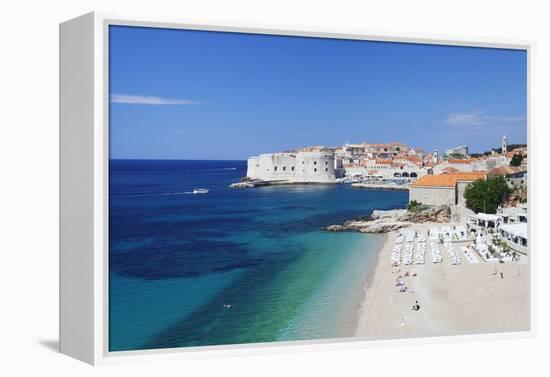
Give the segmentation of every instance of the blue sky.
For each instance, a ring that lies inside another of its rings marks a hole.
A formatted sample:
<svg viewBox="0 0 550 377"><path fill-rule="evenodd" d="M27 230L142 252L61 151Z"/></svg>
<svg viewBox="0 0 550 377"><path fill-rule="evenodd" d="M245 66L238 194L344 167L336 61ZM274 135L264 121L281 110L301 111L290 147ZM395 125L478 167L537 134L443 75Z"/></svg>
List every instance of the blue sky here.
<svg viewBox="0 0 550 377"><path fill-rule="evenodd" d="M114 26L110 31L110 128L112 158L172 159L243 159L259 153L281 151L309 145L337 146L347 142L384 142L399 141L430 151L434 149L444 150L455 145L468 144L472 152L498 147L503 134L507 135L510 143L526 143L526 51L295 37L290 37Z"/></svg>

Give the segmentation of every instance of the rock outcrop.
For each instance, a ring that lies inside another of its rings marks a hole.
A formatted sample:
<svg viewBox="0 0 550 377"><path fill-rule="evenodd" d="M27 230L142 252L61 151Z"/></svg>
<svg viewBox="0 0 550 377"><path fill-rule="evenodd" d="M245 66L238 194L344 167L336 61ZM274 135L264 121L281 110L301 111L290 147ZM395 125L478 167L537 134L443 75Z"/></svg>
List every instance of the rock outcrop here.
<svg viewBox="0 0 550 377"><path fill-rule="evenodd" d="M373 211L369 218L365 218L349 220L341 224L330 225L322 229L334 232L353 231L365 233L385 233L409 226L415 223L435 222L437 223L450 222L451 211L449 206L435 206L425 208L419 211L397 210L382 211L378 210Z"/></svg>
<svg viewBox="0 0 550 377"><path fill-rule="evenodd" d="M420 223L431 222L440 223L449 222L451 218L451 210L450 206L446 205L442 205L440 206L428 206L417 212L413 211L407 211L403 218L404 221L409 221L415 223Z"/></svg>

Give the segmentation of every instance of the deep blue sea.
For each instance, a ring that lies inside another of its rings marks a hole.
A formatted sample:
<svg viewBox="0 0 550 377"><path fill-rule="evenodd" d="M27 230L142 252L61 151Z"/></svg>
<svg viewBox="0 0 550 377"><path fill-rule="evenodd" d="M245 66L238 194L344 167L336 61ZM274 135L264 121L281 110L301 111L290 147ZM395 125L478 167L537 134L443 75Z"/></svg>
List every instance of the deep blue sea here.
<svg viewBox="0 0 550 377"><path fill-rule="evenodd" d="M110 160L109 244L109 351L332 338L353 336L365 285L385 236L354 233L333 233L321 231L321 227L354 217L369 215L373 209L404 208L409 195L405 192L352 189L349 185L306 185L276 186L248 189L231 189L227 186L246 175L246 161ZM190 194L194 188L209 188L209 194Z"/></svg>

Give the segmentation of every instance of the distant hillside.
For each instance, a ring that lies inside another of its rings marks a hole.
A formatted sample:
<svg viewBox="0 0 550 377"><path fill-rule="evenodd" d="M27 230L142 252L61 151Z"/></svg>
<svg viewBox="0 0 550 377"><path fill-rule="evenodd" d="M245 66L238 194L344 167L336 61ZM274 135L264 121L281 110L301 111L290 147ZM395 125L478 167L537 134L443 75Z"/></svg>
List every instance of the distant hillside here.
<svg viewBox="0 0 550 377"><path fill-rule="evenodd" d="M478 157L491 155L493 151L497 153L502 153L502 148L493 148L492 150L486 151L482 153L469 153L470 157ZM527 144L509 144L508 146L508 150L509 152L515 150L513 149L527 147Z"/></svg>

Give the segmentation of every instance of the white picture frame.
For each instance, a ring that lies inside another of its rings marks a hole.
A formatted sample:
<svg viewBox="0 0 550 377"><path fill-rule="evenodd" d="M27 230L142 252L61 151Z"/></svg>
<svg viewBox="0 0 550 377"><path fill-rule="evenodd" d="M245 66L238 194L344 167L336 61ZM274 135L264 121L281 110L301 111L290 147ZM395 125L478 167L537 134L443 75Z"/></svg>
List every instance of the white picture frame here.
<svg viewBox="0 0 550 377"><path fill-rule="evenodd" d="M334 38L447 45L522 49L527 51L528 73L528 100L527 127L529 148L532 156L536 156L532 119L533 107L532 94L534 41L503 40L370 32L355 30L320 28L302 26L241 24L229 22L210 24L193 21L165 18L132 16L93 12L60 24L60 352L91 364L104 364L142 360L175 359L275 352L293 352L297 349L309 350L396 345L427 342L468 341L482 339L529 337L535 334L534 292L536 253L535 239L530 235L530 330L522 332L414 339L368 340L362 339L345 339L284 342L262 344L113 352L108 351L108 323L107 316L108 294L108 153L109 140L108 123L108 29L110 25L125 25L168 28ZM535 218L536 186L533 167L536 162L529 160L529 211L531 218Z"/></svg>

